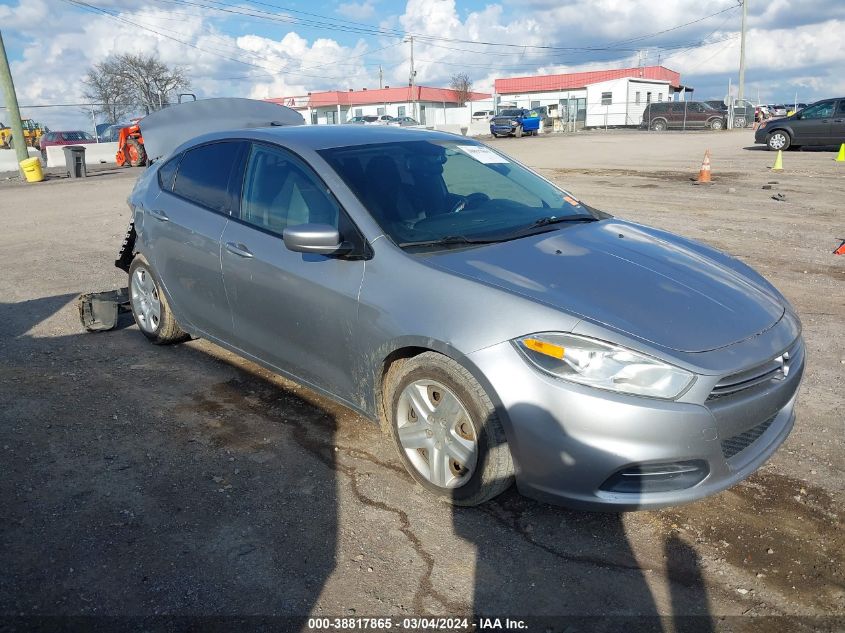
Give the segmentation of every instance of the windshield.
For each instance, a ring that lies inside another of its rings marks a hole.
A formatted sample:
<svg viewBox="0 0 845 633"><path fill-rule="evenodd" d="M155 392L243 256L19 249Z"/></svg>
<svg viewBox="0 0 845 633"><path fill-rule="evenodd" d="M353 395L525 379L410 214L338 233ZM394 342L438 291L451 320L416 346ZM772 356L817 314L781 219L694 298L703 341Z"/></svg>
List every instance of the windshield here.
<svg viewBox="0 0 845 633"><path fill-rule="evenodd" d="M596 219L589 209L536 174L483 145L472 141L431 141L416 140L319 150L321 155L343 179L387 234L399 245L458 237L471 241L498 241L521 236L525 230L577 218Z"/></svg>
<svg viewBox="0 0 845 633"><path fill-rule="evenodd" d="M519 116L523 114L523 109L506 109L499 112L499 116Z"/></svg>

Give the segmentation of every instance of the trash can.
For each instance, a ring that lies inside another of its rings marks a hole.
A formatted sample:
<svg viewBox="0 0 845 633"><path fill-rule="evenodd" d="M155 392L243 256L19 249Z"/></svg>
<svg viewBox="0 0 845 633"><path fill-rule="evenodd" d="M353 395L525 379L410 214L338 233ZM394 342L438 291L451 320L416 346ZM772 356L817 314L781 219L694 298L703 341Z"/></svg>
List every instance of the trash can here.
<svg viewBox="0 0 845 633"><path fill-rule="evenodd" d="M85 158L85 147L80 145L72 145L63 147L63 151L67 170L70 178L82 178L87 177L86 163Z"/></svg>
<svg viewBox="0 0 845 633"><path fill-rule="evenodd" d="M31 157L19 162L27 182L40 182L44 180L43 172L41 166L41 162L39 158L35 157Z"/></svg>

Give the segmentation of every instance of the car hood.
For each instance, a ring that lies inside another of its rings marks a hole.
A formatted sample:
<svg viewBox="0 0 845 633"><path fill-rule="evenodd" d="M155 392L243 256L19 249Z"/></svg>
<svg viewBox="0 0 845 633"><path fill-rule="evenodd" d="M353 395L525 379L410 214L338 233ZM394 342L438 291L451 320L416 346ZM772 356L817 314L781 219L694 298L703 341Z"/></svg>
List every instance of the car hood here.
<svg viewBox="0 0 845 633"><path fill-rule="evenodd" d="M639 225L615 220L607 220L575 225L567 225L558 230L502 243L433 254L426 261L435 267L511 291L664 348L684 352L703 352L730 345L768 329L782 317L785 308L777 296L762 284L727 265L714 250L712 258L706 254L709 249Z"/></svg>

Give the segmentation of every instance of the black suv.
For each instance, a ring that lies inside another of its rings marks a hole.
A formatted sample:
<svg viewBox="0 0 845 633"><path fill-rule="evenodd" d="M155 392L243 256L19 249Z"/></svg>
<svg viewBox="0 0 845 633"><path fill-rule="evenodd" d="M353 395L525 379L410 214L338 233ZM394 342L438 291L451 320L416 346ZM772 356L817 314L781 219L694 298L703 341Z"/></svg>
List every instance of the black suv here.
<svg viewBox="0 0 845 633"><path fill-rule="evenodd" d="M767 145L770 150L785 150L791 147L795 148L804 145L839 145L845 142L845 97L818 101L787 117L777 118L761 123L755 134L755 142Z"/></svg>
<svg viewBox="0 0 845 633"><path fill-rule="evenodd" d="M650 103L644 110L642 122L640 127L657 131L676 128L681 129L708 128L718 130L726 128L726 115L703 102L681 102L666 102Z"/></svg>

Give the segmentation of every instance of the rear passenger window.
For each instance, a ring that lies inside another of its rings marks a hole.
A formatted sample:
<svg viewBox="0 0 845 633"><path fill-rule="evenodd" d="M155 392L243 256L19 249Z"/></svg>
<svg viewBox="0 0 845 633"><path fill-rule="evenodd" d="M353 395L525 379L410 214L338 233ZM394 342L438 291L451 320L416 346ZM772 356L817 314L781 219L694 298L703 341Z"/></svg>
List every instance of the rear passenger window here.
<svg viewBox="0 0 845 633"><path fill-rule="evenodd" d="M186 151L179 164L172 193L217 212L229 214L233 205L231 193L231 185L241 170L243 142L229 141L208 144Z"/></svg>
<svg viewBox="0 0 845 633"><path fill-rule="evenodd" d="M836 115L839 116L845 116L845 100L841 100L838 102L838 106L836 111Z"/></svg>
<svg viewBox="0 0 845 633"><path fill-rule="evenodd" d="M174 179L181 155L182 154L173 158L164 164L158 171L158 178L161 189L168 192L172 191Z"/></svg>

